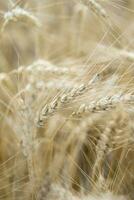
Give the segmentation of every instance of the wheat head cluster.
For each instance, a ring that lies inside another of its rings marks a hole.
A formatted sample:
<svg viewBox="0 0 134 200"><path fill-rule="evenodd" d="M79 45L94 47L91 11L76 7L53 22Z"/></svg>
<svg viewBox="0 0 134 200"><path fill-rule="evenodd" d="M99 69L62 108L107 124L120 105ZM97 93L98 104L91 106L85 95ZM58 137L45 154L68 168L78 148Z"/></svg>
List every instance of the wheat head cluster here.
<svg viewBox="0 0 134 200"><path fill-rule="evenodd" d="M134 200L134 0L0 0L0 200Z"/></svg>

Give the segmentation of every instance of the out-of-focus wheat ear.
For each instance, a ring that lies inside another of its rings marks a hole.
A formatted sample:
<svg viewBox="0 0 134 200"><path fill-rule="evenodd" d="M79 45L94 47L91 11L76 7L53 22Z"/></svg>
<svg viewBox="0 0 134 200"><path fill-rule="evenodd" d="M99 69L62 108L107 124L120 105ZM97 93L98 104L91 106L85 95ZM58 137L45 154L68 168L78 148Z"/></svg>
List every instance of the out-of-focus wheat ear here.
<svg viewBox="0 0 134 200"><path fill-rule="evenodd" d="M74 153L73 162L71 158L72 168L72 175L71 175L74 181L72 181L72 186L75 190L80 191L84 193L87 193L87 191L91 192L91 186L95 185L91 177L91 172L93 167L93 163L95 158L95 149L97 133L96 128L97 130L96 125L97 123L100 118L100 116L95 116L90 115L90 116L82 118L80 122L72 131L74 135L75 136L74 141L71 145ZM79 142L76 141L78 140ZM75 149L74 147L75 145Z"/></svg>
<svg viewBox="0 0 134 200"><path fill-rule="evenodd" d="M3 20L3 24L1 30L1 32L3 32L9 23L14 22L23 22L29 25L34 25L32 26L40 27L41 25L41 24L38 18L33 15L33 14L22 8L18 6L17 6L10 11L4 13Z"/></svg>
<svg viewBox="0 0 134 200"><path fill-rule="evenodd" d="M83 39L84 39L87 22L88 10L86 5L82 4L79 3L75 5L74 10L73 19L71 23L71 28L72 26L71 31L72 31L71 38L70 43L71 41L71 46L73 50L73 53L77 56L79 56L81 52L83 49Z"/></svg>
<svg viewBox="0 0 134 200"><path fill-rule="evenodd" d="M79 69L76 70L76 68L68 67L59 67L46 60L40 60L42 59L38 60L34 62L30 65L26 67L26 71L27 71L35 75L35 72L37 75L37 73L43 76L54 75L63 76L67 75L72 76L76 75L78 73Z"/></svg>
<svg viewBox="0 0 134 200"><path fill-rule="evenodd" d="M116 109L116 111L112 112L114 117L115 117L116 125L112 130L110 139L108 143L107 142L107 146L104 159L103 160L101 165L99 166L97 181L96 183L99 188L99 190L110 191L114 193L112 194L124 194L125 196L129 196L128 191L131 193L130 190L132 183L133 178L131 175L131 178L128 172L132 173L133 169L132 165L130 164L130 160L131 160L133 164L132 153L132 149L131 149L133 145L130 141L131 141L129 126L130 120L129 116L121 106L120 105L120 109ZM103 177L103 179L100 178Z"/></svg>
<svg viewBox="0 0 134 200"><path fill-rule="evenodd" d="M45 200L46 199L49 192L50 192L51 182L52 181L49 173L48 172L45 176L43 181L44 181L41 185L37 195L37 200Z"/></svg>
<svg viewBox="0 0 134 200"><path fill-rule="evenodd" d="M101 173L102 166L103 160L104 162L105 155L107 151L108 147L106 146L110 144L111 137L113 136L113 130L117 125L115 120L112 120L108 122L104 131L100 136L100 138L96 147L96 157L95 162L93 167L92 176L93 179L96 183L98 179L98 174Z"/></svg>
<svg viewBox="0 0 134 200"><path fill-rule="evenodd" d="M109 27L110 33L109 31L109 36L113 39L111 40L116 40L116 44L119 48L121 45L121 48L123 43L124 45L124 40L127 45L127 41L125 37L123 37L123 41L121 37L120 39L121 32L120 27L119 27L116 25L115 24L112 20L108 14L107 10L103 8L103 7L98 0L82 0L84 4L88 6L101 20L104 24L105 26Z"/></svg>
<svg viewBox="0 0 134 200"><path fill-rule="evenodd" d="M37 200L69 200L67 199L72 200L79 200L79 198L75 197L70 191L65 188L64 187L64 186L59 183L56 183L52 178L51 176L50 178L49 172L44 178L44 183L42 184L40 189L37 195Z"/></svg>
<svg viewBox="0 0 134 200"><path fill-rule="evenodd" d="M91 7L91 9L97 16L101 17L104 21L105 23L105 21L109 23L110 23L109 18L109 16L107 12L106 11L97 0L82 0L84 4L88 6L90 9Z"/></svg>

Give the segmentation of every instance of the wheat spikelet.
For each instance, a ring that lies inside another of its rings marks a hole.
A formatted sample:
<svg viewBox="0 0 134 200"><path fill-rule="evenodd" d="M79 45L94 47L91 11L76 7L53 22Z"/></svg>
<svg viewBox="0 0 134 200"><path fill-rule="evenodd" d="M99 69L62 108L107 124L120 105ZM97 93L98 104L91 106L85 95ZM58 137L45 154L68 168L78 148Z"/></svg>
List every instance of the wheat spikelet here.
<svg viewBox="0 0 134 200"><path fill-rule="evenodd" d="M89 105L83 104L81 104L79 108L78 107L77 112L73 112L72 115L81 115L85 113L91 112L104 111L111 108L115 108L119 103L128 104L126 103L130 104L133 103L134 96L132 96L134 95L130 93L128 94L123 95L121 94L117 94L112 96L108 96L101 99L96 102L92 101Z"/></svg>
<svg viewBox="0 0 134 200"><path fill-rule="evenodd" d="M55 98L55 100L48 105L45 105L41 111L39 115L39 119L37 123L42 126L48 117L53 115L54 112L61 107L62 107L67 104L69 104L75 100L77 98L78 98L88 91L89 88L93 86L92 85L98 81L97 75L96 75L86 84L82 84L77 87L73 87L70 91L64 94L59 96L60 97Z"/></svg>

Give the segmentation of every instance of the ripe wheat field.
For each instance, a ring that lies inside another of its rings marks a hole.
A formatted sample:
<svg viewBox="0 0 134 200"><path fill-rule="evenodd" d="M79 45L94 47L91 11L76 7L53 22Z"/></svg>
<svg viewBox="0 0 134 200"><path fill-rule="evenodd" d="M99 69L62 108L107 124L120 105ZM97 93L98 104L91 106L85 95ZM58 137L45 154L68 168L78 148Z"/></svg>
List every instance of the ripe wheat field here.
<svg viewBox="0 0 134 200"><path fill-rule="evenodd" d="M0 200L134 200L134 0L0 0Z"/></svg>

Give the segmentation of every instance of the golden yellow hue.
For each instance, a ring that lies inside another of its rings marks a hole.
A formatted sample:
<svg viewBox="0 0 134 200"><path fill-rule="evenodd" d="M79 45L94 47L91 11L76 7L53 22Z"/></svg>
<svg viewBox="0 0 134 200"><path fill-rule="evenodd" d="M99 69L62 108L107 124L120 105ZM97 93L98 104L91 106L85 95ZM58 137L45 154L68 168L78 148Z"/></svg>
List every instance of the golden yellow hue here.
<svg viewBox="0 0 134 200"><path fill-rule="evenodd" d="M94 0L7 0L0 0L0 7L0 200L134 200L134 91L134 0L114 0L108 1Z"/></svg>

